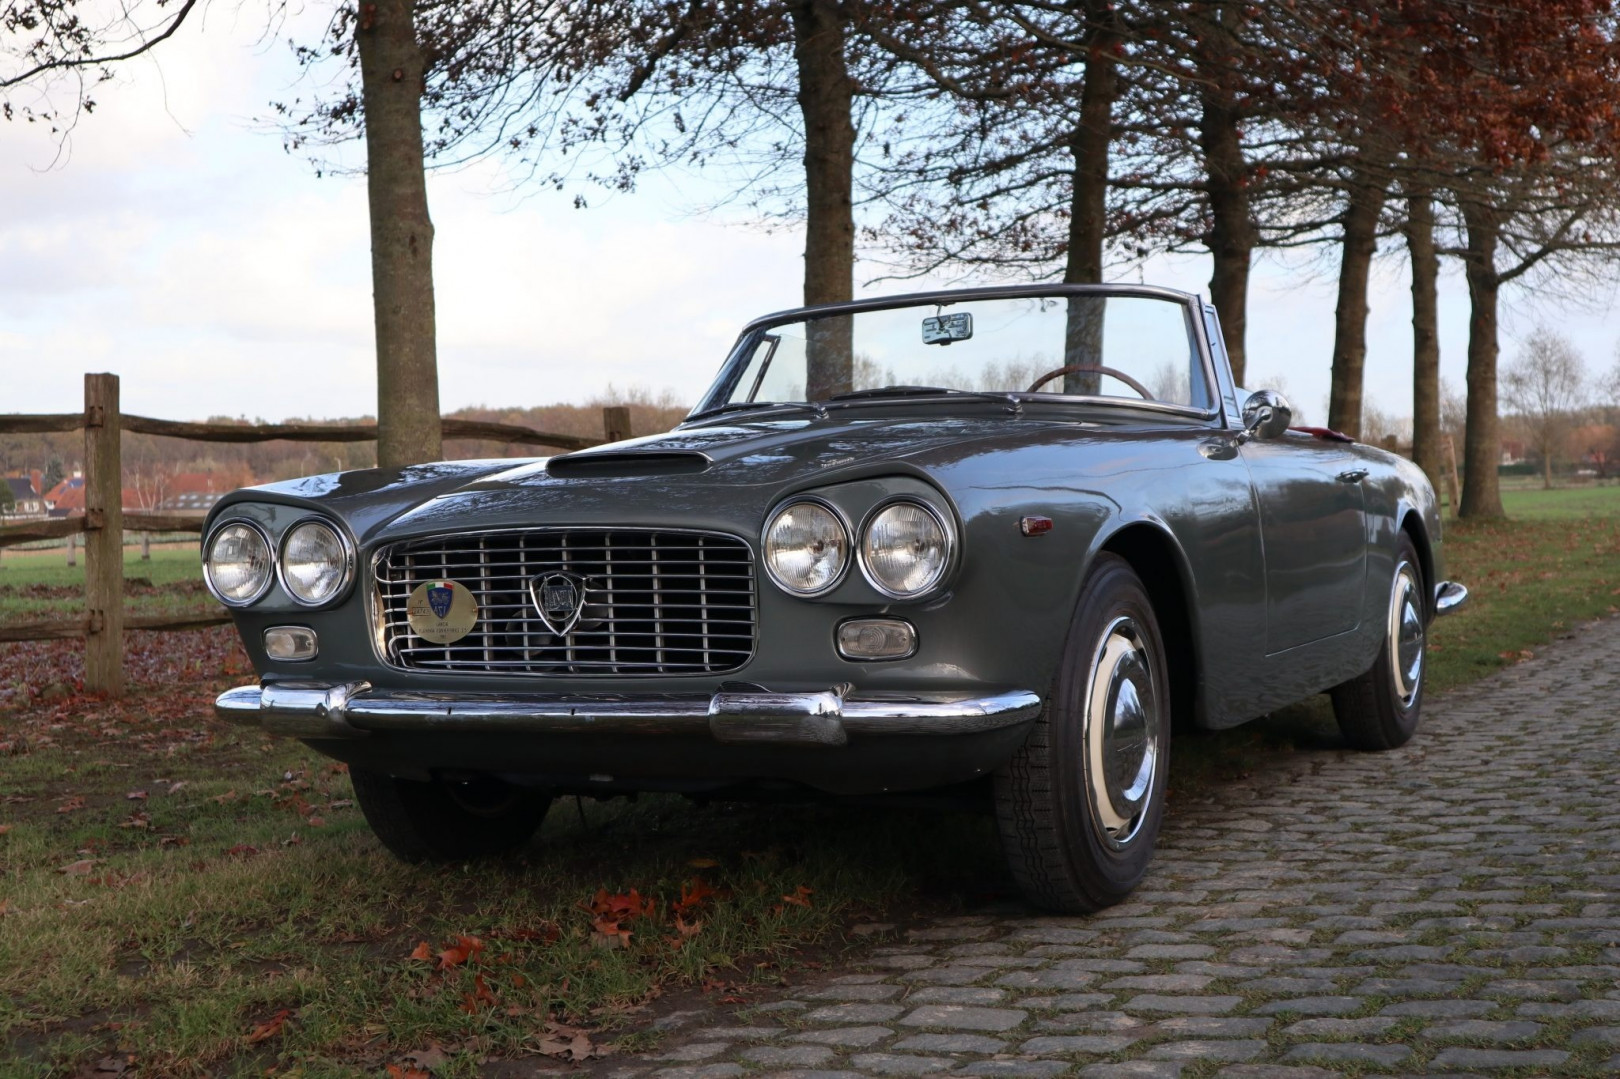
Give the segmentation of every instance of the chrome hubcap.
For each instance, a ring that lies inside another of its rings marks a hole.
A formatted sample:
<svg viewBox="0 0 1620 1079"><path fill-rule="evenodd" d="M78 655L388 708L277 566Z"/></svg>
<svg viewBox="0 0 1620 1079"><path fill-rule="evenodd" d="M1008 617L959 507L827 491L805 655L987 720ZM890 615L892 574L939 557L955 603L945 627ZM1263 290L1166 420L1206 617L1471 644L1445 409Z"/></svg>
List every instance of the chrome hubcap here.
<svg viewBox="0 0 1620 1079"><path fill-rule="evenodd" d="M1393 584L1388 619L1387 636L1395 694L1403 707L1409 707L1416 697L1421 684L1425 652L1424 606L1416 571L1410 563L1402 561L1397 568Z"/></svg>
<svg viewBox="0 0 1620 1079"><path fill-rule="evenodd" d="M1159 711L1152 660L1141 628L1129 617L1116 618L1102 636L1093 661L1086 702L1086 778L1093 819L1104 842L1116 849L1126 847L1139 833L1154 796L1160 746Z"/></svg>

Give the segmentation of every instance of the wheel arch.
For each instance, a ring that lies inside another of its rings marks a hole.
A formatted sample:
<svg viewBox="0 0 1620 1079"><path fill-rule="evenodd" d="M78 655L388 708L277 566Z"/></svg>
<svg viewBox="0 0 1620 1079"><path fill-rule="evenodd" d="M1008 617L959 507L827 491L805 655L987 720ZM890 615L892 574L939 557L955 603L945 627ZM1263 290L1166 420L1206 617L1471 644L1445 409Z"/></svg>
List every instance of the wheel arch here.
<svg viewBox="0 0 1620 1079"><path fill-rule="evenodd" d="M1437 583L1434 553L1421 513L1415 508L1404 506L1398 529L1410 537L1417 551L1425 589L1425 607L1428 620L1432 621L1437 614L1435 588Z"/></svg>
<svg viewBox="0 0 1620 1079"><path fill-rule="evenodd" d="M1129 563L1146 588L1165 646L1170 686L1173 724L1178 729L1187 729L1200 723L1201 652L1196 638L1192 583L1186 558L1171 533L1155 524L1139 521L1127 524L1108 535L1097 550L1114 554Z"/></svg>

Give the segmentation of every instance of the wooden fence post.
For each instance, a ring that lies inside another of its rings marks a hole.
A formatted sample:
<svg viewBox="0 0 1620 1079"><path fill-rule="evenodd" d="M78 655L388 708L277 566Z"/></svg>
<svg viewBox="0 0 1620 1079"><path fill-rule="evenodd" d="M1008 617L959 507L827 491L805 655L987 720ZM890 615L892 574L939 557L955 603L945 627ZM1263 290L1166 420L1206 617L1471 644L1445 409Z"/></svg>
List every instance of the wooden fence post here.
<svg viewBox="0 0 1620 1079"><path fill-rule="evenodd" d="M68 534L66 546L66 566L73 567L77 565L77 560L76 556L77 548L77 534Z"/></svg>
<svg viewBox="0 0 1620 1079"><path fill-rule="evenodd" d="M631 438L632 434L629 406L604 406L603 411L603 422L606 441L613 442Z"/></svg>
<svg viewBox="0 0 1620 1079"><path fill-rule="evenodd" d="M122 664L123 592L123 538L119 377L112 374L85 374L85 526L87 634L85 660L85 690L121 696L124 686Z"/></svg>

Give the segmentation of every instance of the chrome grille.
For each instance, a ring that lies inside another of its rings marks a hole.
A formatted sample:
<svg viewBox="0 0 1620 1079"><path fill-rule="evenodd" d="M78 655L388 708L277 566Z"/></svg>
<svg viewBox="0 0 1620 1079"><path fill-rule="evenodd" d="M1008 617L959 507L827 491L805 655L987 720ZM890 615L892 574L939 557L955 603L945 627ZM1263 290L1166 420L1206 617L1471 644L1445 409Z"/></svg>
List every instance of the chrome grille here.
<svg viewBox="0 0 1620 1079"><path fill-rule="evenodd" d="M467 534L401 543L382 548L374 562L376 596L385 658L394 665L419 670L560 675L697 674L732 671L746 664L754 650L756 611L752 554L744 540L723 534L643 529L536 529ZM456 580L474 592L480 611L472 632L450 644L434 644L414 634L407 619L407 601L418 584L437 579ZM530 592L531 580L562 571L587 581L579 622L564 636L555 635L538 614Z"/></svg>

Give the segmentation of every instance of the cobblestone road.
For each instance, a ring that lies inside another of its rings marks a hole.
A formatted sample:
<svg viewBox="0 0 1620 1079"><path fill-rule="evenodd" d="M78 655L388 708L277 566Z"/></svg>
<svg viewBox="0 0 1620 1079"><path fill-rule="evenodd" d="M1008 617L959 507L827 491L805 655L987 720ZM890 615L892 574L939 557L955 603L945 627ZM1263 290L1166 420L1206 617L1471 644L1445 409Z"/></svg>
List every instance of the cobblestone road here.
<svg viewBox="0 0 1620 1079"><path fill-rule="evenodd" d="M1420 736L1399 752L1366 755L1334 750L1278 753L1246 778L1173 803L1154 870L1133 900L1091 919L996 914L948 919L903 933L858 966L739 1016L695 1015L647 1059L611 1061L602 1071L626 1079L725 1079L742 1075L861 1076L1220 1076L1286 1079L1363 1073L1593 1075L1620 1073L1620 619L1609 619L1482 683L1430 701Z"/></svg>

